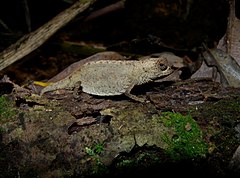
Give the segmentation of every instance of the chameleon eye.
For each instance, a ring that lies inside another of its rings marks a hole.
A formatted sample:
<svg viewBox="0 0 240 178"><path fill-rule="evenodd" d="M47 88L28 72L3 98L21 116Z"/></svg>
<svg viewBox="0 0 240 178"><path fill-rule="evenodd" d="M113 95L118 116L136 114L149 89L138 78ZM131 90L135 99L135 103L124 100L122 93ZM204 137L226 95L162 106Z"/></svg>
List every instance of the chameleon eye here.
<svg viewBox="0 0 240 178"><path fill-rule="evenodd" d="M166 65L162 63L159 64L161 70L163 71L167 69L167 65Z"/></svg>

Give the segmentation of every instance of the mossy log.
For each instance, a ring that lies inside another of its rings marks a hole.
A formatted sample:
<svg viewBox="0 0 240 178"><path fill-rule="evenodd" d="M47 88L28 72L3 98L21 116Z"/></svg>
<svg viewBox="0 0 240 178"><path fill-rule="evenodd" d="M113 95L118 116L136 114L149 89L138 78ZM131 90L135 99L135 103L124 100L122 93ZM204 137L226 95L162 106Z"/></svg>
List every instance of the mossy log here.
<svg viewBox="0 0 240 178"><path fill-rule="evenodd" d="M185 175L187 170L189 176L199 175L204 176L225 176L238 174L240 170L233 166L229 166L233 155L240 143L239 136L240 102L240 90L232 88L223 88L217 83L207 80L187 80L182 82L146 85L132 90L139 95L145 95L151 102L143 104L133 101L124 96L110 97L97 97L79 92L79 96L73 96L71 92L43 97L24 91L17 91L2 95L0 99L1 144L0 159L0 167L1 177L19 176L24 177L65 177L112 176L162 174L171 174Z"/></svg>

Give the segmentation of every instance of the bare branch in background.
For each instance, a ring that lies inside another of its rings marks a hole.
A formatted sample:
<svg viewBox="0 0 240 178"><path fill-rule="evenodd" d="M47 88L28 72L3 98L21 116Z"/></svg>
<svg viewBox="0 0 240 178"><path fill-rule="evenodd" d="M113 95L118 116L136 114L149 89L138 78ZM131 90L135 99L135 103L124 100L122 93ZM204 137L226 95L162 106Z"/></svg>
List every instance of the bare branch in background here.
<svg viewBox="0 0 240 178"><path fill-rule="evenodd" d="M95 11L89 15L89 16L84 19L84 21L89 21L101 16L115 11L119 10L124 8L124 5L126 0L121 0L115 3L105 7L96 11Z"/></svg>
<svg viewBox="0 0 240 178"><path fill-rule="evenodd" d="M4 27L4 29L5 29L10 32L11 31L8 27L3 21L3 20L0 19L0 25Z"/></svg>
<svg viewBox="0 0 240 178"><path fill-rule="evenodd" d="M15 43L10 46L2 52L0 54L0 70L1 70L27 55L36 49L40 46L45 42L54 34L61 28L64 26L74 18L80 13L87 9L90 5L97 1L98 0L79 0L76 2L70 7L59 14L51 20L36 30L24 36Z"/></svg>
<svg viewBox="0 0 240 178"><path fill-rule="evenodd" d="M220 41L217 47L223 50L232 56L238 63L240 66L240 20L236 17L235 10L236 6L235 5L235 0L229 0L230 7L230 11L228 19L228 25L226 33L222 39Z"/></svg>
<svg viewBox="0 0 240 178"><path fill-rule="evenodd" d="M27 29L29 33L32 31L31 24L31 20L30 13L27 0L24 0L22 1L25 14L25 18L27 26Z"/></svg>

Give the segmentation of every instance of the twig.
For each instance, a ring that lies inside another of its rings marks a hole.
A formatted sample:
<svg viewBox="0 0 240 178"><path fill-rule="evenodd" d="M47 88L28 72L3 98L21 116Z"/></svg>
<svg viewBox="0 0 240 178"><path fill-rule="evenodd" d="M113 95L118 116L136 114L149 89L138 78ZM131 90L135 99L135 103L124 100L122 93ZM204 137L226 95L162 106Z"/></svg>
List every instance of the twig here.
<svg viewBox="0 0 240 178"><path fill-rule="evenodd" d="M0 23L7 31L11 31L8 27L3 21L3 20L0 19Z"/></svg>
<svg viewBox="0 0 240 178"><path fill-rule="evenodd" d="M88 21L92 20L96 18L112 12L119 10L124 8L125 0L121 0L115 3L105 7L96 11L95 11L89 15L89 16L84 19L84 21Z"/></svg>

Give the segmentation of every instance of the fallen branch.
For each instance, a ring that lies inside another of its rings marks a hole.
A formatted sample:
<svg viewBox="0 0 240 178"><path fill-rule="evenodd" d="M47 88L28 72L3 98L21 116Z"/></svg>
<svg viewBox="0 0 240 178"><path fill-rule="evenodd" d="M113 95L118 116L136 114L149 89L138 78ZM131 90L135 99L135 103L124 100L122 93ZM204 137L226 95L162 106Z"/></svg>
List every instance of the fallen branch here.
<svg viewBox="0 0 240 178"><path fill-rule="evenodd" d="M40 46L52 36L57 31L64 26L80 13L87 9L90 5L94 3L96 0L79 0L70 7L59 14L51 20L33 32L24 36L15 43L10 46L2 52L0 54L0 70L1 70L27 55L36 49Z"/></svg>
<svg viewBox="0 0 240 178"><path fill-rule="evenodd" d="M101 16L106 15L104 14L108 14L115 11L123 9L125 4L125 0L121 0L113 4L107 6L92 13L87 17L83 20L85 21L89 21Z"/></svg>

